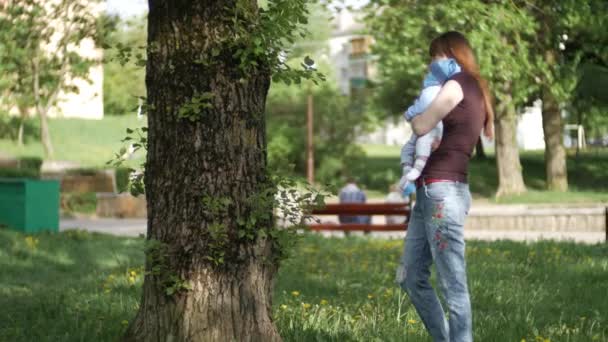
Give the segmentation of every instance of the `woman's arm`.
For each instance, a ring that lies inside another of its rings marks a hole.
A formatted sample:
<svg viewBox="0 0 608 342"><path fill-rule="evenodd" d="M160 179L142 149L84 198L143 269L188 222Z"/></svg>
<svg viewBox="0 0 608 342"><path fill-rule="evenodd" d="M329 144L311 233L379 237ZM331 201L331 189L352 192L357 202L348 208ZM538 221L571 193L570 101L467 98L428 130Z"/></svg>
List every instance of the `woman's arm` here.
<svg viewBox="0 0 608 342"><path fill-rule="evenodd" d="M443 87L435 99L423 113L413 118L411 122L414 133L419 136L423 135L429 132L459 103L463 100L463 92L459 83L453 80L449 80Z"/></svg>

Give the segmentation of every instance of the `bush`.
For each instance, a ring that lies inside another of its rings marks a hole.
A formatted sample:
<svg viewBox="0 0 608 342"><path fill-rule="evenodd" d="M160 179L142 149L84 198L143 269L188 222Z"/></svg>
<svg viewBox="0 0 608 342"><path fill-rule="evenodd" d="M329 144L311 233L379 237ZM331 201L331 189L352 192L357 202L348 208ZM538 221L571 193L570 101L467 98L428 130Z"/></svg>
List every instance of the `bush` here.
<svg viewBox="0 0 608 342"><path fill-rule="evenodd" d="M4 112L0 112L0 139L3 139L17 141L20 123L21 123L21 118L13 116L9 116ZM24 143L31 141L35 141L39 140L39 124L37 118L27 118L23 120L23 137Z"/></svg>
<svg viewBox="0 0 608 342"><path fill-rule="evenodd" d="M96 212L97 202L97 198L95 193L61 193L61 208L64 212L69 213L82 213L91 214Z"/></svg>
<svg viewBox="0 0 608 342"><path fill-rule="evenodd" d="M43 163L43 159L39 157L23 157L19 159L19 168L22 169L32 170L37 172L40 173L40 170Z"/></svg>
<svg viewBox="0 0 608 342"><path fill-rule="evenodd" d="M11 178L33 178L37 179L40 178L40 174L39 170L30 169L8 168L0 168L0 177Z"/></svg>
<svg viewBox="0 0 608 342"><path fill-rule="evenodd" d="M115 169L116 175L116 184L118 193L127 192L129 191L129 181L132 170L132 169L125 167L119 167Z"/></svg>
<svg viewBox="0 0 608 342"><path fill-rule="evenodd" d="M15 168L0 168L0 177L17 178L33 178L37 179L40 178L40 171L43 160L38 157L23 157L18 160L18 166Z"/></svg>
<svg viewBox="0 0 608 342"><path fill-rule="evenodd" d="M324 83L320 86L313 88L314 110L314 136L315 180L322 183L340 184L349 176L358 176L353 173L356 166L364 157L364 153L355 143L357 129L365 126L367 122L366 113L360 109L361 105L351 101L347 96L341 95L338 89L328 83ZM269 163L273 168L284 170L288 168L296 174L302 176L306 174L307 99L308 93L305 87L274 84L269 95L267 104L268 150Z"/></svg>

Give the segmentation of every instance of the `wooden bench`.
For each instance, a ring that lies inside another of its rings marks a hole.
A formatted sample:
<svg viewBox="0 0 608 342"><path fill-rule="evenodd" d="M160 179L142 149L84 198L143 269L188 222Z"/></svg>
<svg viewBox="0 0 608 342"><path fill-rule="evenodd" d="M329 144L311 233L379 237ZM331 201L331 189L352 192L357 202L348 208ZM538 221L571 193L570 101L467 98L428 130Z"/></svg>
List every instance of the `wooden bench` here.
<svg viewBox="0 0 608 342"><path fill-rule="evenodd" d="M404 216L409 217L410 213L410 205L407 203L364 203L349 204L329 204L322 208L312 210L312 215L322 216L325 215L346 215L350 216L371 215L400 216ZM314 223L308 224L309 228L314 231L325 231L329 230L348 231L403 231L407 229L407 220L402 224L363 224L319 223Z"/></svg>

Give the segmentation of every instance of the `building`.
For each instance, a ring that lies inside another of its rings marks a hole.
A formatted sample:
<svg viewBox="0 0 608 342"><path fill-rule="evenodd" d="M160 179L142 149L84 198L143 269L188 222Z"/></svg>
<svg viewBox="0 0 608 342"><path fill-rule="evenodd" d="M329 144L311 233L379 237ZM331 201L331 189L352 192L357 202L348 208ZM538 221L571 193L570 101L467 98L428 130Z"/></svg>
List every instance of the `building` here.
<svg viewBox="0 0 608 342"><path fill-rule="evenodd" d="M49 117L55 117L93 119L102 119L104 115L103 96L103 67L102 63L103 53L102 49L96 47L92 39L87 38L78 45L71 48L82 56L100 61L99 63L90 68L89 73L88 80L82 79L73 79L68 81L77 88L77 91L68 93L64 92L59 93L57 100L57 105L48 112ZM56 49L55 45L60 38L60 32L66 29L60 19L55 19L55 24L53 28L56 33L51 39L50 45L44 47L50 54L55 53ZM106 1L88 2L91 14L98 17L106 11ZM44 5L49 5L60 0L51 0ZM10 112L14 115L19 115L16 108ZM7 0L0 0L0 5L7 3Z"/></svg>
<svg viewBox="0 0 608 342"><path fill-rule="evenodd" d="M343 9L335 15L332 25L332 34L329 41L329 55L336 77L338 81L338 85L344 95L355 95L359 92L364 92L368 86L368 82L374 79L376 75L376 69L373 55L371 53L371 47L373 43L373 37L363 33L364 27L362 20L362 14L358 12L353 12Z"/></svg>

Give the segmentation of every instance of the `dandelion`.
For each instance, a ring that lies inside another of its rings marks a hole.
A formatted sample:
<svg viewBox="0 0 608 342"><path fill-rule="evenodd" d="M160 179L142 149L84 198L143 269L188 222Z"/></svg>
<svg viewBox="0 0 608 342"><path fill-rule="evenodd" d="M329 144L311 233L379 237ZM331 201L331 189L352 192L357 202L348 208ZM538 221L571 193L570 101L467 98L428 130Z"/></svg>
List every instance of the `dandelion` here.
<svg viewBox="0 0 608 342"><path fill-rule="evenodd" d="M301 294L300 293L299 291L292 291L291 294L292 296L297 297Z"/></svg>
<svg viewBox="0 0 608 342"><path fill-rule="evenodd" d="M328 303L328 301L324 299L323 298L320 302L320 305L327 305Z"/></svg>
<svg viewBox="0 0 608 342"><path fill-rule="evenodd" d="M136 279L135 278L134 276L130 276L128 279L128 280L130 284L134 284Z"/></svg>
<svg viewBox="0 0 608 342"><path fill-rule="evenodd" d="M302 306L305 310L310 308L311 306L311 304L307 303L302 303Z"/></svg>
<svg viewBox="0 0 608 342"><path fill-rule="evenodd" d="M130 274L132 277L136 277L137 276L137 272L133 270L131 272L130 270Z"/></svg>
<svg viewBox="0 0 608 342"><path fill-rule="evenodd" d="M27 236L26 238L25 236L25 242L29 249L34 250L36 250L38 246L39 242L39 239L31 236Z"/></svg>
<svg viewBox="0 0 608 342"><path fill-rule="evenodd" d="M419 322L413 319L408 319L407 323L408 322L410 324L415 324Z"/></svg>
<svg viewBox="0 0 608 342"><path fill-rule="evenodd" d="M281 306L280 304L280 309L285 310L287 310L288 306L284 304L282 304Z"/></svg>
<svg viewBox="0 0 608 342"><path fill-rule="evenodd" d="M526 342L526 339L524 338L522 338L520 342Z"/></svg>

